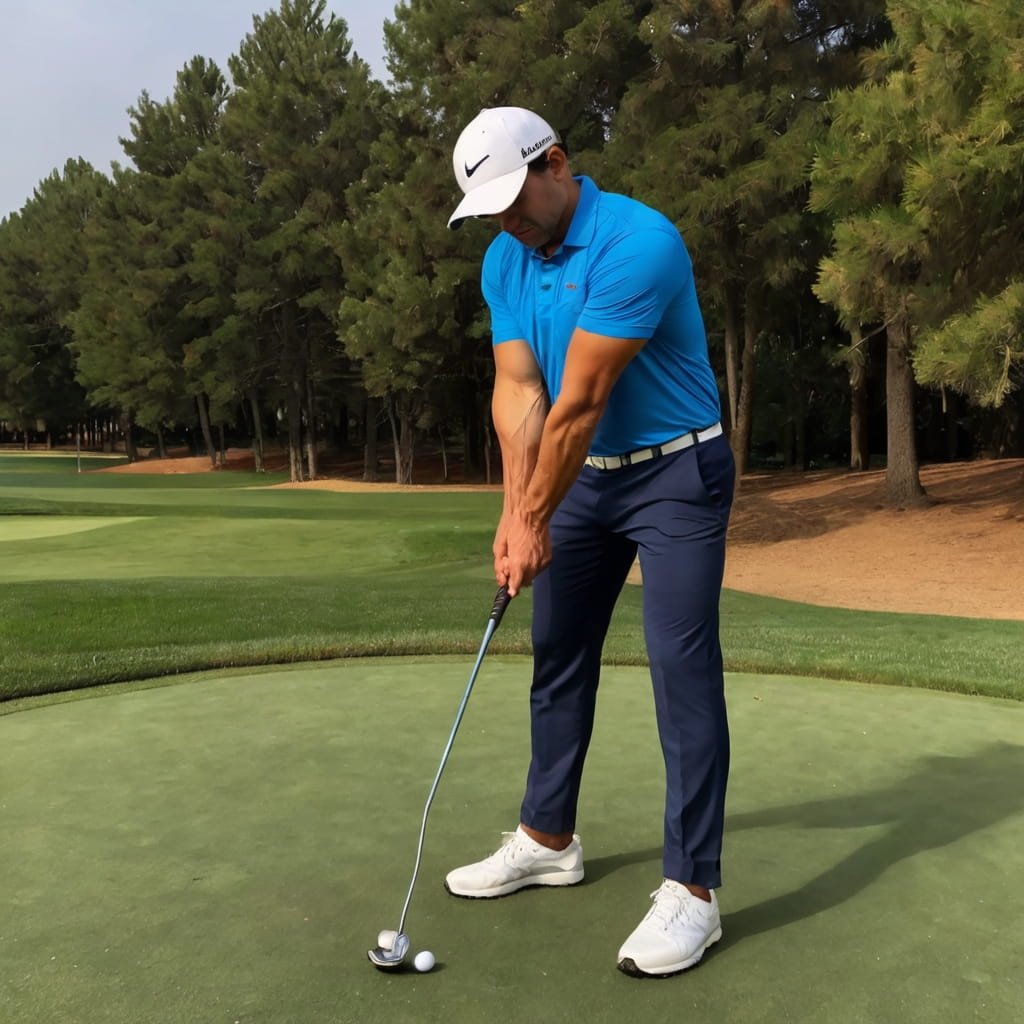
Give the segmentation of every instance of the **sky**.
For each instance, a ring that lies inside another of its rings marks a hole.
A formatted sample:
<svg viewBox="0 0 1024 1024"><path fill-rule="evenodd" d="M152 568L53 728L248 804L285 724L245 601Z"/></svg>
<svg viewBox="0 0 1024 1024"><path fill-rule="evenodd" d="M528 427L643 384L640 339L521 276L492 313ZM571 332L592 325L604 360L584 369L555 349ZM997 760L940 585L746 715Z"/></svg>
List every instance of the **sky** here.
<svg viewBox="0 0 1024 1024"><path fill-rule="evenodd" d="M129 164L117 138L128 135L127 107L134 106L144 89L154 101L163 101L172 93L177 71L196 54L212 59L228 75L227 59L252 27L252 14L280 8L278 0L0 0L0 219L24 206L38 183L71 158L81 157L106 174L112 161ZM328 10L346 21L354 52L368 62L375 77L386 80L382 22L393 17L396 0L328 0Z"/></svg>

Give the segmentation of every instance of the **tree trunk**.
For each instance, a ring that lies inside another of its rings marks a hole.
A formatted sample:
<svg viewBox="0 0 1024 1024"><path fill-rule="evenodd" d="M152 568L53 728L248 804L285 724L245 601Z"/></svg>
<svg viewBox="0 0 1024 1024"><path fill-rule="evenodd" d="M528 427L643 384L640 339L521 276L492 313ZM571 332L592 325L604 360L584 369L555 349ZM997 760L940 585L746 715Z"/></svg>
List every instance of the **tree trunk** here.
<svg viewBox="0 0 1024 1024"><path fill-rule="evenodd" d="M807 471L810 467L807 444L807 416L802 409L797 415L794 424L794 463L802 471Z"/></svg>
<svg viewBox="0 0 1024 1024"><path fill-rule="evenodd" d="M440 451L442 459L443 482L447 484L449 475L448 470L448 460L445 436L443 428L439 426L438 431L440 443Z"/></svg>
<svg viewBox="0 0 1024 1024"><path fill-rule="evenodd" d="M301 382L293 379L288 395L288 437L290 482L301 482L304 476L302 446L302 411L303 399Z"/></svg>
<svg viewBox="0 0 1024 1024"><path fill-rule="evenodd" d="M226 443L224 426L222 422L218 427L219 446L217 456L217 464L218 468L226 468L227 463L226 452Z"/></svg>
<svg viewBox="0 0 1024 1024"><path fill-rule="evenodd" d="M725 330L724 341L726 365L726 377L727 391L723 422L731 438L737 427L738 419L740 382L739 377L739 366L740 362L738 320L735 297L730 291L725 298Z"/></svg>
<svg viewBox="0 0 1024 1024"><path fill-rule="evenodd" d="M754 386L756 370L756 349L760 333L757 310L753 301L748 293L744 319L742 362L738 409L735 427L730 438L738 477L746 473L751 438Z"/></svg>
<svg viewBox="0 0 1024 1024"><path fill-rule="evenodd" d="M347 451L350 441L349 406L347 400L342 400L339 409L335 441L339 450L343 452Z"/></svg>
<svg viewBox="0 0 1024 1024"><path fill-rule="evenodd" d="M389 403L388 409L391 425L395 459L395 479L398 484L411 484L415 443L415 429L413 425L410 399L403 398Z"/></svg>
<svg viewBox="0 0 1024 1024"><path fill-rule="evenodd" d="M209 417L208 399L203 391L196 395L196 401L202 434L208 455L213 469L217 469L217 463L216 452Z"/></svg>
<svg viewBox="0 0 1024 1024"><path fill-rule="evenodd" d="M928 503L919 475L919 465L915 440L914 395L914 381L910 355L910 325L905 317L899 317L887 328L886 393L887 423L887 459L886 480L888 504L897 507L919 507Z"/></svg>
<svg viewBox="0 0 1024 1024"><path fill-rule="evenodd" d="M481 397L479 388L476 383L467 378L464 384L462 400L463 454L464 480L474 479L484 466L480 408Z"/></svg>
<svg viewBox="0 0 1024 1024"><path fill-rule="evenodd" d="M795 463L796 437L795 420L789 415L781 428L781 450L784 470L792 469Z"/></svg>
<svg viewBox="0 0 1024 1024"><path fill-rule="evenodd" d="M285 302L281 308L277 329L280 340L280 374L287 387L287 403L289 474L291 483L304 481L304 459L302 447L303 411L305 404L305 381L308 368L304 343L297 333L295 310L291 302Z"/></svg>
<svg viewBox="0 0 1024 1024"><path fill-rule="evenodd" d="M261 412L259 407L258 396L254 387L247 390L247 396L250 406L253 423L253 437L252 446L254 457L254 465L256 472L261 473L265 471L264 462L264 442Z"/></svg>
<svg viewBox="0 0 1024 1024"><path fill-rule="evenodd" d="M134 435L135 431L134 419L132 413L126 413L122 420L122 428L125 440L125 450L129 463L134 463L138 461L138 452Z"/></svg>
<svg viewBox="0 0 1024 1024"><path fill-rule="evenodd" d="M848 375L850 390L850 444L851 450L850 469L856 471L867 471L870 467L870 456L867 399L867 364L868 354L864 344L862 331L858 325L851 330L851 343L848 367Z"/></svg>
<svg viewBox="0 0 1024 1024"><path fill-rule="evenodd" d="M303 442L303 413L305 405L305 387L302 368L294 359L290 365L290 380L287 405L288 425L289 468L290 482L302 482L305 476Z"/></svg>
<svg viewBox="0 0 1024 1024"><path fill-rule="evenodd" d="M317 447L316 414L314 393L310 374L306 373L306 448L308 475L310 481L317 479Z"/></svg>
<svg viewBox="0 0 1024 1024"><path fill-rule="evenodd" d="M168 458L167 454L164 434L162 426L158 425L156 429L157 435L157 448L158 458L162 460Z"/></svg>
<svg viewBox="0 0 1024 1024"><path fill-rule="evenodd" d="M492 453L491 410L490 403L485 403L482 416L482 425L484 456L485 474L485 482L489 485L493 483L492 460Z"/></svg>
<svg viewBox="0 0 1024 1024"><path fill-rule="evenodd" d="M376 482L378 478L378 420L380 404L379 399L368 395L364 406L365 432L363 479L366 482Z"/></svg>
<svg viewBox="0 0 1024 1024"><path fill-rule="evenodd" d="M958 419L959 401L956 392L943 390L943 403L945 418L945 450L947 461L956 461L959 453L959 428Z"/></svg>

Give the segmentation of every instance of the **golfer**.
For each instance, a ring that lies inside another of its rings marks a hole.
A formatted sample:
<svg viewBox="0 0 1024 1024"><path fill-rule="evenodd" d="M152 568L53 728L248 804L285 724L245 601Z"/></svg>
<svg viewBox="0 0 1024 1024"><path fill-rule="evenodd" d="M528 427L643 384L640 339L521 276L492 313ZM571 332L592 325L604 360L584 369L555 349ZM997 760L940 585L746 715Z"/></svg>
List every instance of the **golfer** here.
<svg viewBox="0 0 1024 1024"><path fill-rule="evenodd" d="M484 256L481 286L490 311L495 367L493 418L503 457L504 505L493 546L496 578L513 596L532 583L534 668L530 702L532 752L518 828L492 856L449 873L445 887L456 896L488 899L532 886L577 884L584 878L582 847L575 830L581 777L593 723L603 644L614 605L638 552L643 579L644 627L666 775L663 877L649 910L618 951L618 968L634 976L674 974L695 965L722 934L717 898L729 753L718 609L735 472L731 451L721 427L719 398L687 250L671 221L631 198L600 191L590 178L571 175L566 147L546 120L525 108L484 109L463 131L453 152L454 171L464 196L448 223L452 228L468 217L490 217L500 230Z"/></svg>

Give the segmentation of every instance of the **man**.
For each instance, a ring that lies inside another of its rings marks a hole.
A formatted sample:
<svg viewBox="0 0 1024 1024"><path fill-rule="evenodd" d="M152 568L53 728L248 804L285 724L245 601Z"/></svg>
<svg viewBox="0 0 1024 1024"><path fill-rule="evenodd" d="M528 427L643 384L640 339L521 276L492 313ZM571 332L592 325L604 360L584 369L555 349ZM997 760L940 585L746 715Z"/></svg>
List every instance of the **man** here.
<svg viewBox="0 0 1024 1024"><path fill-rule="evenodd" d="M452 160L464 196L448 223L452 228L468 217L491 217L501 229L483 259L482 289L490 309L496 370L492 409L504 466L504 505L493 546L496 579L513 595L532 583L534 670L531 697L532 753L519 827L491 857L450 872L445 885L453 895L472 898L503 896L529 886L577 884L584 878L582 847L574 831L581 774L593 724L602 646L615 603L638 551L644 586L644 625L666 774L663 875L650 910L618 951L618 968L634 976L664 976L692 967L722 935L717 898L729 749L718 620L726 532L734 484L734 463L719 421L720 407L687 250L669 220L630 198L601 192L589 178L571 175L566 148L551 125L530 110L508 107L483 110L461 133Z"/></svg>

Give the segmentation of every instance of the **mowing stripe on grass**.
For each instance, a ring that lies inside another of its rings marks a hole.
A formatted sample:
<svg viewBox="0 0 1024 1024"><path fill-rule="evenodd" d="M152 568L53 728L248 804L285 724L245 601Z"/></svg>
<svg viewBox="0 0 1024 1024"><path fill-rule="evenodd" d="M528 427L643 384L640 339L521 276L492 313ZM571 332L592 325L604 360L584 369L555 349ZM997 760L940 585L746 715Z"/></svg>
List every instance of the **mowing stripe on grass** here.
<svg viewBox="0 0 1024 1024"><path fill-rule="evenodd" d="M367 494L253 488L268 478L246 472L165 477L73 473L73 461L49 460L43 469L0 455L0 509L40 512L41 529L66 517L112 524L109 529L23 539L0 548L0 699L204 668L324 659L343 655L475 652L482 614L493 594L489 549L502 498L494 493L382 492ZM726 592L722 608L723 645L729 669L816 675L1024 698L1024 623L846 611ZM644 664L641 590L627 586L616 612L604 654L611 663ZM529 651L529 593L522 595L496 643L506 653Z"/></svg>
<svg viewBox="0 0 1024 1024"><path fill-rule="evenodd" d="M108 517L104 518L61 516L29 516L5 515L0 518L0 543L23 542L36 539L75 534L107 527L117 526L139 521L142 517Z"/></svg>

